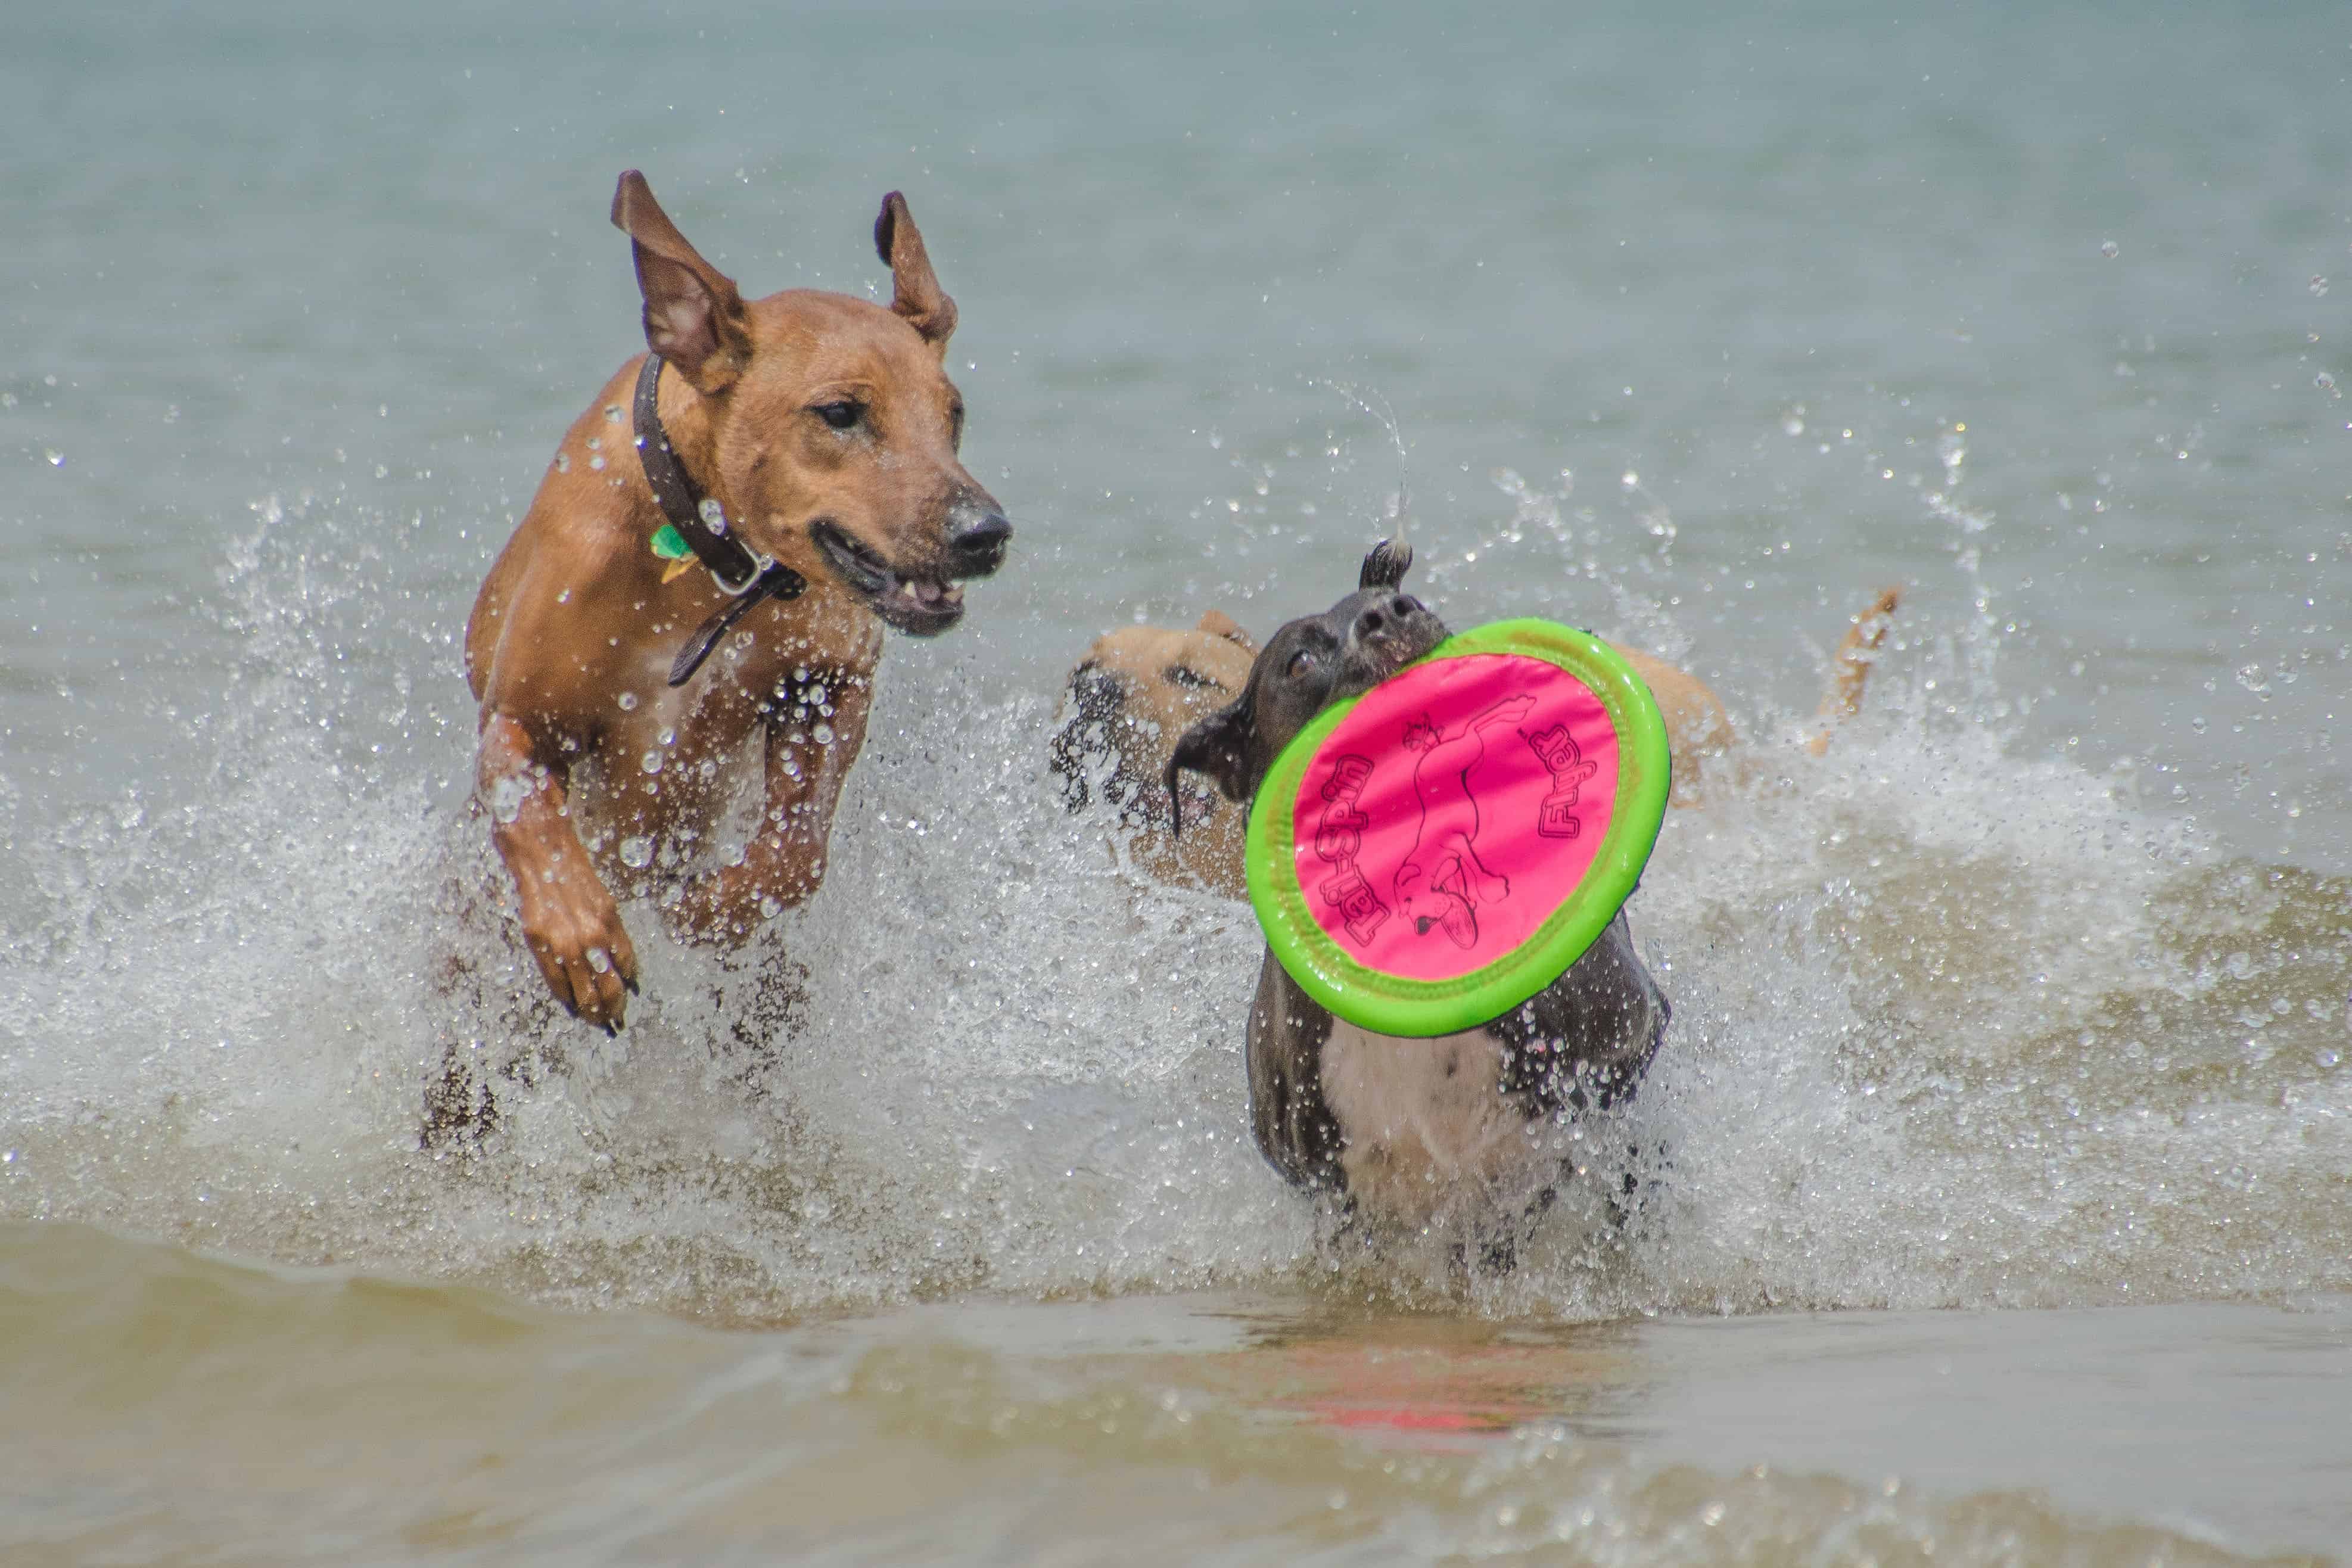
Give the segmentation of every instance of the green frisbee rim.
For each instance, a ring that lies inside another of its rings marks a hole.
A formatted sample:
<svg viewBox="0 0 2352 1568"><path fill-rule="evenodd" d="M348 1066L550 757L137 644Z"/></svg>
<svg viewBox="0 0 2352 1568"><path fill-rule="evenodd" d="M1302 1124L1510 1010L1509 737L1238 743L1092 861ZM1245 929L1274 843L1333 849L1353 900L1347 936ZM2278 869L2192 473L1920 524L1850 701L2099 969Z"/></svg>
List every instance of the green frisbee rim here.
<svg viewBox="0 0 2352 1568"><path fill-rule="evenodd" d="M1549 985L1599 939L1636 888L1660 833L1671 789L1672 760L1662 713L1648 687L1626 659L1591 633L1534 617L1492 623L1454 636L1389 679L1430 663L1474 655L1514 655L1544 660L1581 682L1599 698L1617 734L1618 776L1615 805L1600 847L1582 879L1529 939L1488 964L1447 980L1420 980L1377 971L1359 963L1316 922L1296 872L1294 805L1307 769L1322 744L1368 692L1335 704L1313 720L1282 752L1255 796L1245 834L1244 862L1248 896L1276 960L1309 996L1340 1018L1385 1036L1429 1037L1461 1032L1496 1019Z"/></svg>

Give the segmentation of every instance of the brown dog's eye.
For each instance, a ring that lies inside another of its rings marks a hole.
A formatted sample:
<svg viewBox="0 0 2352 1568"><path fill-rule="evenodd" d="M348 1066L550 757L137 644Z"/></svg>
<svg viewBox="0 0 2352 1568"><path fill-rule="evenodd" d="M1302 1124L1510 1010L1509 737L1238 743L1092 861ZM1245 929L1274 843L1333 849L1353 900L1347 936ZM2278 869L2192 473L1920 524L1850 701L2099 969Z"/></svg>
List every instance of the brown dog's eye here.
<svg viewBox="0 0 2352 1568"><path fill-rule="evenodd" d="M863 411L857 403L846 399L814 405L814 410L833 430L848 430L858 423Z"/></svg>
<svg viewBox="0 0 2352 1568"><path fill-rule="evenodd" d="M1162 670L1162 677L1175 686L1194 689L1213 689L1221 692L1226 689L1223 683L1181 664L1172 664Z"/></svg>

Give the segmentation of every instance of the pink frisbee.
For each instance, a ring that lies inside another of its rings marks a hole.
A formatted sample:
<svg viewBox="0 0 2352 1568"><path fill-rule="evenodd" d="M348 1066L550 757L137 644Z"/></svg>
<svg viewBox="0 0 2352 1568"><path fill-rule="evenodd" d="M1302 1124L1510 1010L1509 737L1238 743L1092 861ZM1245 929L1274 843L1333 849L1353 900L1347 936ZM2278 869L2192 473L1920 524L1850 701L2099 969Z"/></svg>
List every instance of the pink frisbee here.
<svg viewBox="0 0 2352 1568"><path fill-rule="evenodd" d="M1661 716L1646 687L1620 656L1591 634L1538 620L1499 622L1456 637L1372 689L1320 715L1281 754L1255 800L1244 852L1250 896L1276 958L1306 991L1339 1016L1383 1034L1425 1037L1473 1027L1505 1013L1558 979L1607 927L1637 882L1663 821L1672 767Z"/></svg>

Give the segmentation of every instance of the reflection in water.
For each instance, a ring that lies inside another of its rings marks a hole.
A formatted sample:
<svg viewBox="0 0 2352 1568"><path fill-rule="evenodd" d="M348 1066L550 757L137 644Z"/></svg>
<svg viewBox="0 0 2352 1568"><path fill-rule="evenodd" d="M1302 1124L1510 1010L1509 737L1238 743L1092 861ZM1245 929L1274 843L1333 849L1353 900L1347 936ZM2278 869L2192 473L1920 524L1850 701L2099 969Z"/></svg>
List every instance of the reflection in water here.
<svg viewBox="0 0 2352 1568"><path fill-rule="evenodd" d="M1431 1441L1451 1435L1502 1433L1537 1420L1557 1420L1582 1431L1595 1414L1622 1402L1643 1379L1643 1353L1630 1324L1604 1323L1530 1326L1436 1314L1393 1317L1311 1313L1243 1319L1252 1332L1249 1350L1196 1361L1192 1373L1228 1396L1268 1409L1297 1413L1328 1426Z"/></svg>

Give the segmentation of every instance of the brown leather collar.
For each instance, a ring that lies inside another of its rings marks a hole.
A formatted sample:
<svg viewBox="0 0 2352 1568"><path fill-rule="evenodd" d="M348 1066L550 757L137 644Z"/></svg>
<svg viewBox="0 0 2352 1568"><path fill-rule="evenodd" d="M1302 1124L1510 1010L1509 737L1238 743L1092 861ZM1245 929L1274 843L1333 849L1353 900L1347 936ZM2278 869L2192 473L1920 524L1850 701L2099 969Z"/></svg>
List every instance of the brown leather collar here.
<svg viewBox="0 0 2352 1568"><path fill-rule="evenodd" d="M806 590L806 580L796 572L751 550L731 532L722 508L693 481L671 445L656 412L659 378L665 361L648 353L636 383L634 409L635 441L646 478L664 515L730 600L692 633L675 658L667 684L676 688L688 681L727 632L754 606L764 599L791 600Z"/></svg>

